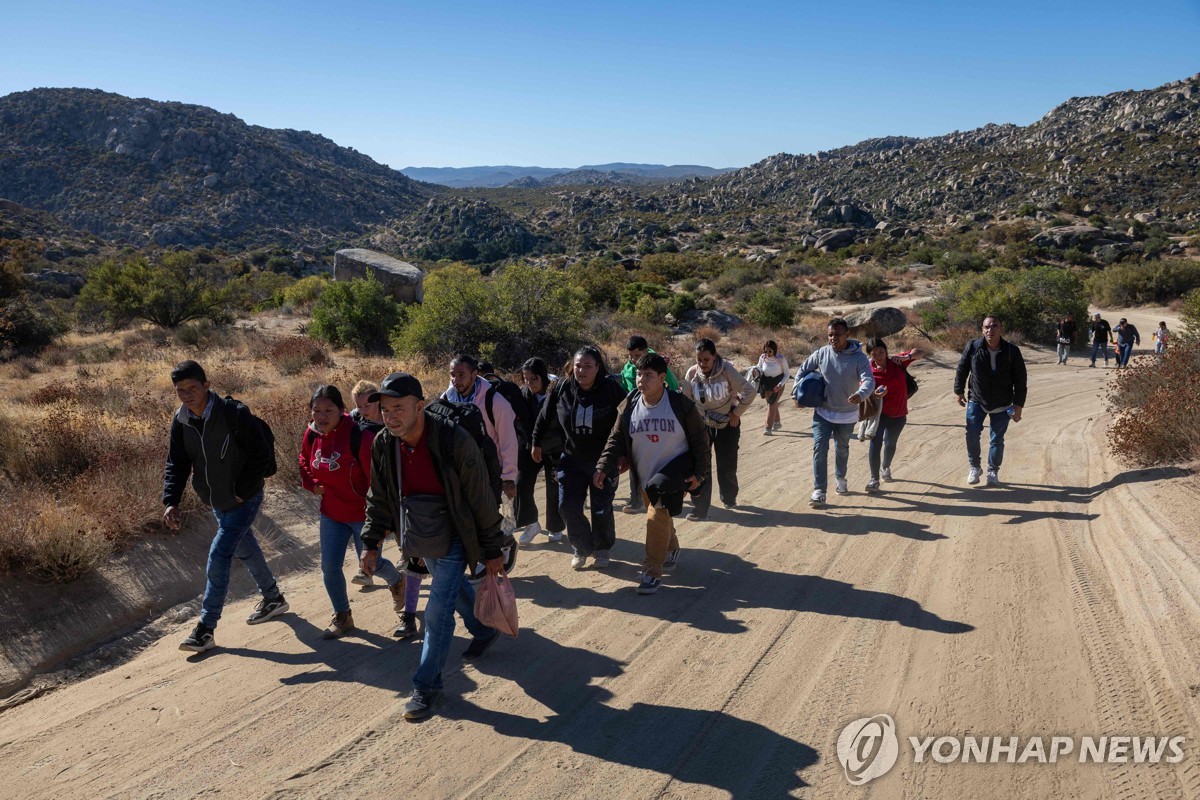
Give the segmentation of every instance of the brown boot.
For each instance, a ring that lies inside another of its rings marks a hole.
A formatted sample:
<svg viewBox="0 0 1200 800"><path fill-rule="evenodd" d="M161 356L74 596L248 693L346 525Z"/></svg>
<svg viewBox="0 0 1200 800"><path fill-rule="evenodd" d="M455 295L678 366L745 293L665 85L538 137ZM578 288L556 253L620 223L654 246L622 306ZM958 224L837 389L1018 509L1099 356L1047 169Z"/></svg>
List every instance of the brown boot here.
<svg viewBox="0 0 1200 800"><path fill-rule="evenodd" d="M402 574L401 579L388 587L393 599L393 606L394 612L398 615L402 615L405 610L405 579Z"/></svg>
<svg viewBox="0 0 1200 800"><path fill-rule="evenodd" d="M334 613L330 624L323 632L322 637L325 639L334 639L342 636L355 628L351 610L341 613Z"/></svg>

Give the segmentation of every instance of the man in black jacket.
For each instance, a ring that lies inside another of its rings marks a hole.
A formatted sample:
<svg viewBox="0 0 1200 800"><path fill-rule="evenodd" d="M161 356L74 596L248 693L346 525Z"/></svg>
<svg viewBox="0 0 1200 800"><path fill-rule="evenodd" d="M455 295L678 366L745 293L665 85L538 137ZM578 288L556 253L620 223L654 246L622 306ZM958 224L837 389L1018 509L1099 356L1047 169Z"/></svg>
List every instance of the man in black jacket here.
<svg viewBox="0 0 1200 800"><path fill-rule="evenodd" d="M638 589L639 594L653 594L661 584L664 567L670 569L677 564L680 550L672 517L682 512L684 491L696 492L708 478L711 466L707 427L697 406L680 392L666 390L668 366L663 356L648 352L638 359L636 377L637 394L632 394L612 431L595 469L593 484L599 488L609 478L628 468L631 481L640 487L640 499L646 510L646 550L643 573Z"/></svg>
<svg viewBox="0 0 1200 800"><path fill-rule="evenodd" d="M215 647L214 633L227 593L232 559L236 556L248 568L263 598L246 622L256 625L289 610L251 528L262 502L265 479L273 459L272 446L245 405L231 399L223 399L210 389L204 370L197 362L188 360L177 365L170 375L181 404L171 423L169 451L164 471L164 521L171 529L178 529L181 521L180 503L189 477L202 502L211 507L218 525L207 559L207 578L200 619L192 634L180 644L181 651L202 652Z"/></svg>
<svg viewBox="0 0 1200 800"><path fill-rule="evenodd" d="M962 354L955 373L954 390L958 404L966 408L966 439L969 463L968 484L978 484L981 471L981 435L985 418L989 420L990 436L987 479L988 485L998 485L998 474L1004 454L1004 438L1009 422L1020 422L1027 395L1027 372L1020 348L1002 338L1002 322L995 314L984 318L982 328L983 336L968 343Z"/></svg>
<svg viewBox="0 0 1200 800"><path fill-rule="evenodd" d="M467 580L466 570L483 561L489 580L503 572L501 519L482 452L468 430L427 412L420 380L407 373L400 372L390 374L368 400L379 403L385 426L372 445L371 484L367 499L367 518L361 534L364 545L361 568L369 576L378 564L379 544L390 532L397 531L405 557L422 557L432 577L425 613L425 633L420 662L413 679L414 691L405 708L405 719L420 720L430 716L443 691L442 674L454 634L456 609L473 638L462 657L469 659L480 657L500 636L496 630L480 623L474 614L475 589Z"/></svg>
<svg viewBox="0 0 1200 800"><path fill-rule="evenodd" d="M1095 368L1098 355L1102 354L1107 368L1109 360L1109 353L1108 349L1111 338L1112 330L1108 322L1102 318L1101 313L1095 313L1088 329L1092 344L1090 367Z"/></svg>

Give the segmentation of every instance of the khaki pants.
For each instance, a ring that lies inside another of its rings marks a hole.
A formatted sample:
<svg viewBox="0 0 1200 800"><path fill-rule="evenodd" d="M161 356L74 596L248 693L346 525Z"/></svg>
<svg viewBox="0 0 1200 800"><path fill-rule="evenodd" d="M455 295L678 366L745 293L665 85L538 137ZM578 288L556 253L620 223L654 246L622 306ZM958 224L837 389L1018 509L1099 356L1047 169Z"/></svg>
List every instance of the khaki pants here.
<svg viewBox="0 0 1200 800"><path fill-rule="evenodd" d="M662 578L663 566L668 551L680 549L673 520L667 509L661 506L652 506L644 490L641 493L642 502L646 508L646 553L644 563L644 570L654 577Z"/></svg>

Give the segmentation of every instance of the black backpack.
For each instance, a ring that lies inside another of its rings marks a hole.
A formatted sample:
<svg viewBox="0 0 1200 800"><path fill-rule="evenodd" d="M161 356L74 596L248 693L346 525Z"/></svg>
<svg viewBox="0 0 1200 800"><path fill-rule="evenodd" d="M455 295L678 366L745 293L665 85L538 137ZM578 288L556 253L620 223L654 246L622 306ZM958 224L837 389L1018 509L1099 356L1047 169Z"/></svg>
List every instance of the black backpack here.
<svg viewBox="0 0 1200 800"><path fill-rule="evenodd" d="M531 431L527 431L522 417L526 403L520 389L515 383L497 377L485 379L489 385L485 398L485 405L488 418L494 428L496 423L493 409L495 393L498 393L508 401L514 412L514 426L520 449L526 449Z"/></svg>
<svg viewBox="0 0 1200 800"><path fill-rule="evenodd" d="M426 405L426 411L435 417L441 425L439 433L439 445L445 463L453 463L453 428L457 426L465 428L472 436L482 453L497 503L499 505L501 494L501 479L502 473L496 445L488 434L484 421L483 415L474 403L459 403L442 398Z"/></svg>
<svg viewBox="0 0 1200 800"><path fill-rule="evenodd" d="M247 409L247 413L252 424L258 428L260 435L267 441L269 457L263 478L269 478L276 474L278 470L275 447L275 435L267 422L254 414ZM243 403L226 394L224 399L226 408L232 419L231 425L237 423L237 411L239 406L245 407Z"/></svg>

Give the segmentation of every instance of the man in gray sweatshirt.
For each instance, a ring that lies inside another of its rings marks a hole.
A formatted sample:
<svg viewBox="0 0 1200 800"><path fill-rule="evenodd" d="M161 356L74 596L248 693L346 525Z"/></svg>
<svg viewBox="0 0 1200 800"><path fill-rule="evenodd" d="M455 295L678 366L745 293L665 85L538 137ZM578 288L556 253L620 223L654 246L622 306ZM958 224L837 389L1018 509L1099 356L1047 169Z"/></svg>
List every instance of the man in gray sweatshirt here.
<svg viewBox="0 0 1200 800"><path fill-rule="evenodd" d="M826 383L825 402L813 412L813 442L814 490L809 504L816 509L825 505L828 471L828 452L830 440L834 439L836 491L840 494L848 493L847 475L850 437L858 417L857 406L870 396L875 386L869 359L858 341L849 339L847 321L837 317L828 323L827 331L829 344L812 353L799 368L796 381L813 372L819 372Z"/></svg>

